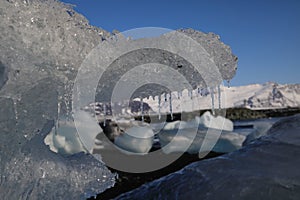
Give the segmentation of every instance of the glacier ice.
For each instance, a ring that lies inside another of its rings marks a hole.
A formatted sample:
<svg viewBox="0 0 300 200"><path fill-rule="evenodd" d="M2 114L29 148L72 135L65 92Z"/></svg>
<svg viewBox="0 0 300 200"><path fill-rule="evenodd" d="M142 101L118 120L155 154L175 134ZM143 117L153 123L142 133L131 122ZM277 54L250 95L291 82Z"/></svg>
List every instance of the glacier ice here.
<svg viewBox="0 0 300 200"><path fill-rule="evenodd" d="M154 138L154 134L152 129L150 127L140 125L142 126L133 126L125 131L126 132L116 137L114 141L115 145L120 148L123 152L130 154L144 154L149 152L149 151L152 147Z"/></svg>
<svg viewBox="0 0 300 200"><path fill-rule="evenodd" d="M233 123L232 121L221 116L216 116L216 117L212 115L209 111L208 111L203 114L202 114L200 118L195 118L200 121L198 123L204 126L205 127L212 128L216 129L229 131L233 131Z"/></svg>
<svg viewBox="0 0 300 200"><path fill-rule="evenodd" d="M299 169L300 163L300 134L300 115L296 115L282 120L274 124L267 134L259 139L237 151L216 158L199 161L191 164L179 171L144 185L130 192L120 195L117 199L171 199L264 199L298 199L300 195L300 173Z"/></svg>
<svg viewBox="0 0 300 200"><path fill-rule="evenodd" d="M81 15L77 13L69 6L55 0L32 0L28 1L18 0L11 0L7 1L0 1L0 39L0 114L0 126L1 136L0 145L0 191L4 199L17 199L21 198L40 199L76 199L88 197L103 191L114 184L114 175L104 165L89 154L80 153L72 155L63 155L52 152L44 142L45 138L55 126L57 135L48 136L46 143L63 147L55 150L67 153L75 153L79 148L71 149L66 142L67 135L59 136L61 130L58 126L63 122L62 115L69 120L67 124L72 122L72 93L75 77L82 62L91 50L111 35L106 31L89 25L87 20ZM177 69L178 61L185 67L181 69L181 73L189 77L194 88L204 84L200 76L191 78L190 74L194 72L193 68L188 62L174 59L174 55L162 51L150 52L145 49L138 52L134 52L126 57L121 58L112 64L99 88L104 87L108 92L115 81L129 69L123 66L129 67L148 62L162 63ZM223 79L231 79L235 74L237 59L231 52L230 48L221 42L216 34L204 33L190 29L179 30L194 39L202 45L208 53L212 55ZM136 97L162 94L165 90L155 90L151 88L143 93L137 93ZM81 138L85 147L90 151L91 137ZM91 91L78 89L79 96L84 96ZM89 120L86 115L82 114L83 119ZM94 131L95 123L90 127ZM96 97L101 100L101 93ZM93 136L97 132L92 132Z"/></svg>
<svg viewBox="0 0 300 200"><path fill-rule="evenodd" d="M73 124L69 125L70 121L65 121L65 124L61 125L55 130L57 128L53 127L49 134L45 137L44 142L47 146L48 145L51 151L64 155L71 155L82 152L87 152L85 148L83 146L81 142L81 141L77 135L77 131Z"/></svg>
<svg viewBox="0 0 300 200"><path fill-rule="evenodd" d="M163 66L168 66L168 71L171 72L172 70L176 71L175 75L171 74L168 77L177 79L179 72L186 80L186 82L176 85L176 90L171 91L173 92L189 88L190 89L201 87L208 87L202 77L194 66L185 59L183 59L171 52L178 52L178 46L168 40L174 36L182 36L178 38L183 38L186 36L196 44L201 45L205 51L215 59L209 61L214 63L219 74L217 80L214 79L215 74L207 74L207 77L214 82L220 83L221 79L230 79L235 75L237 59L231 52L230 48L222 43L216 35L212 34L207 34L189 29L185 29L169 33L156 38L152 38L133 40L128 40L125 38L120 36L111 46L117 50L116 52L131 51L123 55L112 55L115 56L119 56L118 59L110 61L111 55L107 48L111 48L108 42L104 42L98 46L98 50L103 50L102 60L97 59L97 55L96 51L91 56L104 65L111 63L107 69L103 73L99 81L97 87L96 101L102 102L110 100L111 94L116 85L121 86L117 83L121 79L123 85L131 84L131 80L136 80L136 82L149 83L153 83L151 78L157 74L155 71L155 67L153 67L151 76L143 76L144 71L140 70L134 71L133 66L141 66L153 63L159 65L159 70L163 69ZM140 89L135 91L131 98L137 98L151 96L156 96L169 93L170 89L153 84L146 84ZM91 76L95 75L96 79L96 69L93 69L92 63L87 62L86 71L90 71ZM183 55L191 59L192 61L194 54ZM136 50L136 49L137 45L148 47ZM158 45L167 48L167 51L157 47ZM126 75L126 80L121 78ZM131 70L130 74L125 73ZM165 80L161 77L160 75L161 80ZM222 64L227 63L226 66ZM179 65L183 67L178 68Z"/></svg>
<svg viewBox="0 0 300 200"><path fill-rule="evenodd" d="M165 130L161 131L158 135L159 141L163 148L162 147L163 152L168 154L174 152L187 152L191 154L195 154L199 153L200 149L203 144L205 138L205 146L213 146L212 151L222 153L226 153L231 152L238 149L242 147L243 141L245 140L245 136L239 134L234 132L226 131L222 131L221 136L218 130L214 129L210 129L209 134L207 128L199 128L195 138L193 133L195 129L190 127L184 128L179 126L180 131L177 129L173 129ZM219 138L215 145L215 138ZM191 143L190 148L186 149L187 144L189 146ZM184 122L182 125L182 123L179 125L184 126Z"/></svg>
<svg viewBox="0 0 300 200"><path fill-rule="evenodd" d="M212 150L216 152L224 153L233 151L241 148L243 143L246 137L237 133L233 132L233 124L230 120L220 116L215 117L211 115L209 111L207 111L200 117L196 116L194 120L186 121L176 121L165 124L163 128L158 135L161 144L165 153L178 152L185 152L187 145L191 144L187 151L192 154L198 153L206 138L205 145L214 146ZM214 144L215 138L219 138L215 146ZM197 131L196 138L194 132ZM222 130L221 136L220 134L220 130ZM211 130L208 133L208 128ZM172 144L170 143L172 140Z"/></svg>
<svg viewBox="0 0 300 200"><path fill-rule="evenodd" d="M24 138L18 138L18 135L9 134L14 129L6 129L9 133L3 136L5 127L1 126L2 134L1 143L11 140L7 146L7 150L3 149L4 146L1 144L1 176L0 191L2 199L66 199L70 198L75 199L82 199L101 192L114 184L115 175L108 170L105 165L97 160L91 155L80 153L69 156L65 156L52 152L43 142L44 138L53 128L54 124L54 120L48 120L38 134L30 140ZM13 144L14 148L9 147Z"/></svg>
<svg viewBox="0 0 300 200"><path fill-rule="evenodd" d="M45 138L56 125L60 116L70 116L72 82L82 61L90 50L98 44L104 37L109 35L106 31L90 26L84 17L74 12L71 17L67 12L73 9L55 0L46 1L40 0L23 1L19 0L11 0L9 1L0 1L0 39L0 132L1 136L0 143L0 187L1 199L80 199L95 195L114 185L115 174L111 173L105 165L89 154L81 153L70 155L64 155L52 152L44 142ZM64 149L67 151L75 153L74 149ZM61 142L65 139L61 138L55 142ZM60 146L71 147L65 143Z"/></svg>

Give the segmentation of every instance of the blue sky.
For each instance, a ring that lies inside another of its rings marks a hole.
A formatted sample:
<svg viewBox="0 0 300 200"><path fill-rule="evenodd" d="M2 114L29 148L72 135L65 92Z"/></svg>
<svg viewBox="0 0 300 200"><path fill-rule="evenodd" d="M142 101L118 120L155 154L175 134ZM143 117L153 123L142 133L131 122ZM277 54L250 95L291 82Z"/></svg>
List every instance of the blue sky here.
<svg viewBox="0 0 300 200"><path fill-rule="evenodd" d="M220 35L223 42L231 46L233 53L239 57L238 70L236 76L231 83L233 85L244 85L254 83L263 83L268 81L272 81L280 83L300 83L300 1L296 0L245 0L241 1L237 0L141 0L117 0L113 1L105 0L64 0L62 1L76 5L75 10L82 14L89 20L91 24L102 28L109 31L116 29L120 31L142 27L160 27L172 29L187 28L191 28L206 32L214 32Z"/></svg>

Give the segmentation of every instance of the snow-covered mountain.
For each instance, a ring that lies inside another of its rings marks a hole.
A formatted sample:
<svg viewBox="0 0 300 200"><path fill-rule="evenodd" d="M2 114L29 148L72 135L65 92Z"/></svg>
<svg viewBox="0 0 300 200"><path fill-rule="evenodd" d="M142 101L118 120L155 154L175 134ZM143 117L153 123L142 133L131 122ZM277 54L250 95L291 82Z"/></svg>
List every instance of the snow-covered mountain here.
<svg viewBox="0 0 300 200"><path fill-rule="evenodd" d="M284 108L291 107L300 107L300 84L287 84L283 85L271 82L263 84L256 84L234 87L220 86L220 98L219 96L218 89L197 90L189 91L185 90L180 93L172 92L170 99L170 94L162 95L160 106L158 104L158 96L144 100L144 102L148 103L154 112L170 112L170 101L173 113L182 111L189 112L202 109L212 109L212 91L213 91L214 107L229 108L244 107L252 109Z"/></svg>

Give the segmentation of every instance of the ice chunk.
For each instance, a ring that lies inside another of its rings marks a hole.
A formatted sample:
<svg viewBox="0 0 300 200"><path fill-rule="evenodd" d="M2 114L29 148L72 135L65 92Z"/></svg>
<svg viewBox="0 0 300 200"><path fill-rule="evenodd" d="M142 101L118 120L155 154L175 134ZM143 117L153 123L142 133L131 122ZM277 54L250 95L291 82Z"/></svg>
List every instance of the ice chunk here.
<svg viewBox="0 0 300 200"><path fill-rule="evenodd" d="M195 129L191 128L186 128L178 130L179 129L167 130L163 130L158 134L160 143L163 147L163 151L166 153L179 152L186 152L186 145L191 144L187 151L188 153L195 154L199 153L201 147L205 138L205 145L210 145L215 147L211 150L215 152L224 153L231 152L238 149L242 147L242 144L245 139L245 136L239 134L234 132L222 131L220 138L219 135L219 130L212 129L208 134L206 128L198 129L197 134L195 138L193 138ZM216 144L214 146L215 137L219 138ZM172 140L172 144L170 143Z"/></svg>
<svg viewBox="0 0 300 200"><path fill-rule="evenodd" d="M178 129L193 128L198 128L199 124L196 117L196 120L186 121L182 121L178 120L173 122L165 123L165 126L164 124L163 130L174 130Z"/></svg>
<svg viewBox="0 0 300 200"><path fill-rule="evenodd" d="M65 122L60 122L60 124L56 132L54 127L49 134L45 137L44 141L46 145L48 145L51 151L64 155L70 155L81 152L87 152L87 151L83 146L78 136L76 128L73 123L72 123L68 121L63 121Z"/></svg>
<svg viewBox="0 0 300 200"><path fill-rule="evenodd" d="M166 123L162 131L158 134L160 142L163 146L168 145L162 149L165 153L178 152L184 152L186 149L186 145L192 144L191 145L186 152L193 153L193 154L199 152L205 137L205 141L205 146L214 146L213 150L217 152L230 152L239 149L242 145L245 139L245 136L232 132L233 128L233 123L228 119L221 117L222 116L215 117L210 114L210 112L206 112L200 117L196 116L194 120L186 121L177 121ZM217 139L220 138L215 146L214 145L217 137ZM197 131L196 137L194 139L194 132ZM220 137L220 130L223 130ZM211 129L208 134L208 128ZM168 144L172 141L172 145Z"/></svg>
<svg viewBox="0 0 300 200"><path fill-rule="evenodd" d="M114 175L107 169L105 165L91 155L82 153L76 154L69 156L64 156L50 151L43 141L46 135L53 129L54 121L48 121L38 135L33 136L31 140L19 143L20 149L17 144L10 143L17 151L7 158L0 150L1 170L1 178L0 191L2 199L17 199L21 198L28 199L78 199L84 199L103 191L114 184ZM13 140L21 142L18 138L18 134L8 136ZM1 140L6 141L5 135ZM12 154L8 151L6 151L8 155ZM1 144L1 151L3 147Z"/></svg>
<svg viewBox="0 0 300 200"><path fill-rule="evenodd" d="M170 130L179 129L180 128L180 124L182 123L186 123L185 122L178 120L177 121L166 123L163 128L165 130Z"/></svg>
<svg viewBox="0 0 300 200"><path fill-rule="evenodd" d="M218 116L216 117L212 115L211 114L209 111L206 111L199 119L199 123L206 127L211 128L222 130L231 131L233 131L233 123L232 121L221 116Z"/></svg>
<svg viewBox="0 0 300 200"><path fill-rule="evenodd" d="M147 126L133 126L125 131L125 133L115 138L114 142L123 152L131 154L133 153L138 154L143 154L148 153L151 148L153 144L154 136L154 134L151 128Z"/></svg>
<svg viewBox="0 0 300 200"><path fill-rule="evenodd" d="M88 152L92 152L95 143L95 139L98 134L102 132L103 132L102 128L99 126L98 121L94 118L88 113L80 110L81 111L76 111L74 114L74 119L76 119L76 128L79 133L85 133L83 134L78 134L81 141L83 145L88 151Z"/></svg>

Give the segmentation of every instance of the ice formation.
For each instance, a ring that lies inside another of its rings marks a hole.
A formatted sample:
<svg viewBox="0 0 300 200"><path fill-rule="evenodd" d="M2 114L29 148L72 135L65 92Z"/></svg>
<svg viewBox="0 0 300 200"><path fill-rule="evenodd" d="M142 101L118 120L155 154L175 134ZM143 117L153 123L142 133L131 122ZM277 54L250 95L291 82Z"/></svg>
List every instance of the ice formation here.
<svg viewBox="0 0 300 200"><path fill-rule="evenodd" d="M215 101L214 94L215 96L214 92L214 89L212 88L210 88L211 100L211 106L212 114L215 115Z"/></svg>
<svg viewBox="0 0 300 200"><path fill-rule="evenodd" d="M297 199L300 195L300 173L299 169L300 163L300 133L300 115L296 115L282 120L278 122L268 131L267 135L257 140L238 151L211 159L196 162L187 166L181 170L152 182L144 185L137 189L119 196L115 199L181 199L227 199Z"/></svg>
<svg viewBox="0 0 300 200"><path fill-rule="evenodd" d="M142 126L134 126L128 129L124 133L119 136L115 138L114 142L123 152L131 154L143 154L148 153L151 148L152 148L154 136L153 130L149 127L140 125Z"/></svg>
<svg viewBox="0 0 300 200"><path fill-rule="evenodd" d="M242 107L254 109L264 109L291 108L296 108L300 107L300 84L277 84L277 92L275 96L272 94L275 83L267 83L265 84L254 84L243 86L238 86L227 88L227 86L220 85L220 93L221 101L219 101L219 105L222 109L231 108ZM181 93L180 99L174 98L172 99L172 103L173 113L187 112L191 112L196 110L207 109L212 109L211 101L211 97L209 91L205 88L200 89L200 90L200 96L195 97L191 100L188 96L187 92L184 89ZM146 100L145 103L148 103L154 112L158 112L157 99L156 101L150 100ZM160 109L162 113L167 113L169 109L168 107L162 105ZM177 96L178 92L171 94ZM191 105L195 105L192 107L187 105ZM215 105L218 107L218 104Z"/></svg>
<svg viewBox="0 0 300 200"><path fill-rule="evenodd" d="M222 108L221 104L222 106L221 101L222 101L221 90L220 86L219 84L217 88L218 90L218 109L221 109Z"/></svg>
<svg viewBox="0 0 300 200"><path fill-rule="evenodd" d="M0 168L1 172L0 191L4 199L38 199L42 198L57 199L76 199L88 197L101 192L114 184L114 175L98 160L88 154L81 153L68 156L52 152L44 142L45 137L50 133L53 128L56 135L48 136L46 142L60 148L52 148L56 152L74 153L81 148L72 149L66 141L67 135L60 137L61 125L64 117L69 120L67 124L72 123L72 93L75 77L82 62L91 50L111 35L107 31L88 25L88 21L70 7L55 0L32 0L28 1L18 0L10 0L8 1L0 1L0 36L1 40L0 49L0 110L6 115L0 115L0 128L1 132L0 149ZM190 76L195 70L188 62L175 57L170 53L162 51L150 51L144 49L121 58L111 65L104 75L104 79L99 81L99 91L111 91L120 77L132 67L146 62L161 63L172 67L187 77L193 87L204 86L203 80L201 76L194 77ZM219 40L218 36L212 33L204 33L190 29L179 31L191 37L201 44L213 58L224 80L229 80L235 75L237 59L231 52L230 48ZM88 152L94 142L96 131L95 123L87 124L93 130L91 134L80 138ZM151 87L136 93L134 97L143 97L160 95L168 91ZM98 92L95 101L108 102L106 93ZM85 114L80 113L82 122L90 121ZM90 91L78 90L79 94L83 96ZM178 65L185 66L178 70ZM146 147L142 152L148 152ZM66 173L71 177L65 178ZM103 52L104 56L109 52ZM106 118L106 111L103 116Z"/></svg>
<svg viewBox="0 0 300 200"><path fill-rule="evenodd" d="M221 135L219 136L220 133L216 130L210 130L209 134L207 134L207 129L198 129L196 137L194 139L193 134L194 128L182 128L179 133L175 128L175 130L163 131L158 134L160 143L163 147L163 153L182 152L187 152L191 154L195 154L199 153L200 149L203 144L204 139L206 136L206 145L212 145L213 147L212 151L220 153L226 153L234 151L241 148L244 140L245 140L245 136L241 135L238 133L226 131L222 131ZM216 137L219 138L215 145L214 141ZM187 150L185 149L186 145L190 144L191 144ZM172 144L168 144L171 142L172 140Z"/></svg>
<svg viewBox="0 0 300 200"><path fill-rule="evenodd" d="M142 118L142 122L144 122L144 109L143 98L140 98L140 103L141 101L140 107L140 111Z"/></svg>
<svg viewBox="0 0 300 200"><path fill-rule="evenodd" d="M180 129L197 127L200 126L200 127L211 128L221 130L229 131L233 131L233 122L230 120L221 116L214 116L208 111L207 111L200 116L201 117L195 116L195 119L187 121L182 121L176 120L178 121L170 122L165 124L163 129L166 130Z"/></svg>
<svg viewBox="0 0 300 200"><path fill-rule="evenodd" d="M210 145L214 146L212 151L223 153L227 152L231 152L240 148L241 148L243 143L246 137L237 133L233 132L233 123L228 119L224 118L220 116L215 117L210 114L210 112L205 112L201 117L197 117L193 120L189 121L177 121L166 123L162 130L158 135L161 144L165 153L178 152L186 152L185 145L192 144L187 150L188 153L194 154L198 153L200 149L203 144L204 138L206 139L206 145ZM214 145L215 138L219 138L218 142ZM197 134L195 138L193 132L197 130ZM210 132L207 134L208 128L210 128ZM220 136L219 130L223 130ZM172 140L172 144L168 144L171 142Z"/></svg>
<svg viewBox="0 0 300 200"><path fill-rule="evenodd" d="M1 40L0 51L0 130L1 137L0 144L0 191L2 199L79 199L95 195L114 185L115 175L110 172L105 165L91 155L80 153L68 156L52 152L44 142L45 137L56 126L58 117L70 115L72 82L81 63L89 51L97 45L104 37L109 35L106 31L90 26L85 18L72 10L72 8L54 0L45 1L41 0L32 0L28 1L18 0L9 1L0 1L0 36ZM75 153L74 149L64 150ZM66 142L63 146L67 147Z"/></svg>
<svg viewBox="0 0 300 200"><path fill-rule="evenodd" d="M158 117L160 121L161 118L161 98L159 94L158 99Z"/></svg>
<svg viewBox="0 0 300 200"><path fill-rule="evenodd" d="M232 121L221 116L216 116L216 117L212 115L209 111L205 112L200 118L196 118L198 121L199 119L199 124L203 125L205 127L211 128L228 131L233 131L233 123Z"/></svg>
<svg viewBox="0 0 300 200"><path fill-rule="evenodd" d="M71 125L69 121L65 121L65 124L61 124L56 131L56 127L53 127L50 133L45 137L44 141L46 145L48 145L51 151L64 155L72 155L81 152L87 152L87 150L83 147L82 143L77 134L77 131L73 123Z"/></svg>

